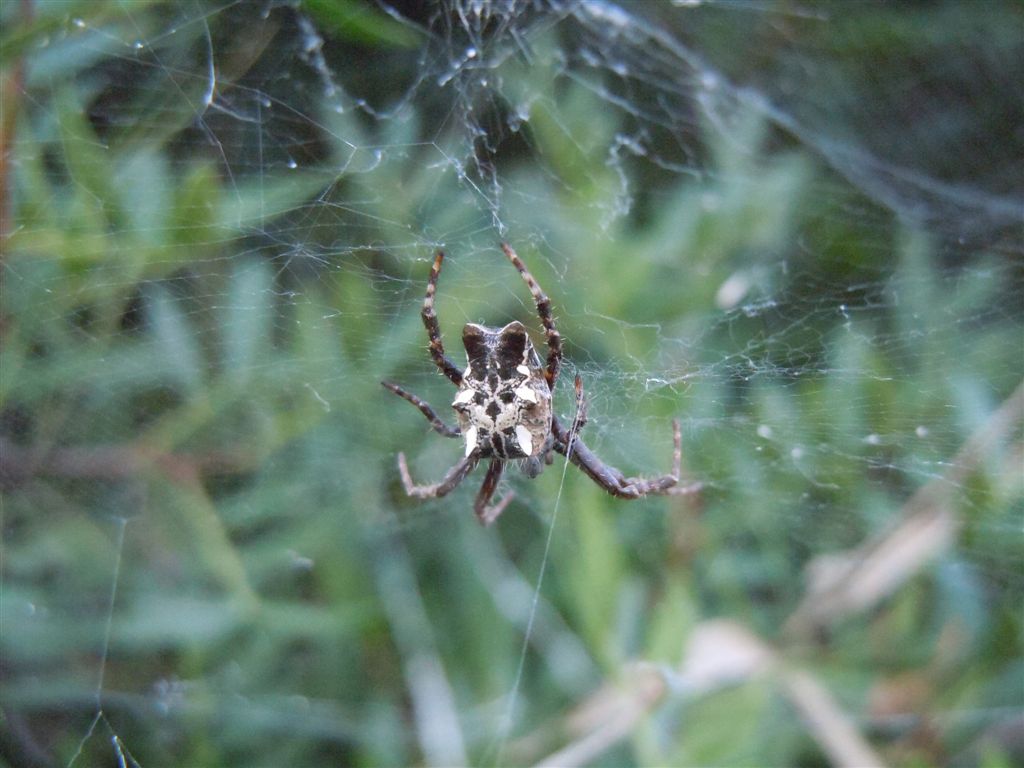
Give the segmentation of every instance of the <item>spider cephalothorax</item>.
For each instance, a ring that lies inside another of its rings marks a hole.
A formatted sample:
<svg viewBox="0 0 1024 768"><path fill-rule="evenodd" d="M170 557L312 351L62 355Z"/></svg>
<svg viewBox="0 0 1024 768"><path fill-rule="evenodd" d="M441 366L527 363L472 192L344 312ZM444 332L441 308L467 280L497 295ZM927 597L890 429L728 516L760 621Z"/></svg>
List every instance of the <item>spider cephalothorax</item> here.
<svg viewBox="0 0 1024 768"><path fill-rule="evenodd" d="M552 450L565 456L605 490L618 497L632 499L651 494L690 493L698 486L678 487L681 462L681 441L678 421L673 421L674 435L673 473L649 480L627 476L598 459L575 433L586 422L581 380L575 380L577 415L573 430L566 429L552 412L551 398L562 358L561 338L552 319L550 301L514 251L504 243L501 248L528 285L546 334L548 356L543 364L522 324L515 321L499 329L472 323L465 325L462 336L469 364L461 371L445 354L433 301L444 255L438 250L433 263L421 314L429 339L429 351L436 366L458 389L452 404L460 426L451 428L440 419L428 403L390 382L381 382L387 388L415 405L442 436L464 438L465 455L437 484L419 485L412 481L404 454L397 455L400 472L407 495L420 498L441 497L452 491L483 458L490 462L473 507L481 523L489 524L497 518L514 495L510 491L495 506L489 506L507 461L518 459L525 474L534 478L551 459Z"/></svg>

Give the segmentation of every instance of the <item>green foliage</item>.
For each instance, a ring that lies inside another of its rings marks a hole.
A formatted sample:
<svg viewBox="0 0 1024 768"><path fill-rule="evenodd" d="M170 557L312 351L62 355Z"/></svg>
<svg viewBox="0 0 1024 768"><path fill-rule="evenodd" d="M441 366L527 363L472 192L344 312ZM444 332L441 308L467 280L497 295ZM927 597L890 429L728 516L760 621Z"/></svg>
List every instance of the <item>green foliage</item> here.
<svg viewBox="0 0 1024 768"><path fill-rule="evenodd" d="M303 0L303 6L314 18L328 30L344 39L371 46L412 48L419 44L419 36L412 27L401 24L370 6L354 0Z"/></svg>

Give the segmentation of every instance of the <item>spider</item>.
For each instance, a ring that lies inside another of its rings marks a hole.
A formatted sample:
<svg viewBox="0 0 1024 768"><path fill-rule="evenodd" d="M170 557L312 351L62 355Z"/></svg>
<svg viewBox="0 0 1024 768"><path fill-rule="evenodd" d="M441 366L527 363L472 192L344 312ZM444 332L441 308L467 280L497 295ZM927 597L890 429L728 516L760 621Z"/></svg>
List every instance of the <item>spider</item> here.
<svg viewBox="0 0 1024 768"><path fill-rule="evenodd" d="M604 463L578 438L578 431L587 420L580 376L575 379L577 416L569 430L552 411L552 391L558 378L562 357L562 339L554 324L550 301L513 249L503 242L501 248L529 287L547 340L547 357L543 365L523 325L516 320L499 329L468 322L461 335L469 365L462 371L446 356L434 307L437 283L444 258L443 250L437 252L431 269L421 315L429 340L429 352L436 367L458 388L452 404L459 425L446 425L427 402L390 381L381 381L384 387L416 406L440 435L464 439L464 455L438 483L419 485L412 480L404 453L398 453L398 468L407 495L416 498L443 497L455 489L484 458L490 461L474 504L475 515L484 526L494 522L515 495L509 491L494 506L490 503L508 461L519 461L522 472L533 479L553 460L552 451L564 455L610 495L631 500L651 494L678 494L692 492L691 487L680 487L681 442L679 420L673 420L674 446L672 473L652 479L624 476L621 471Z"/></svg>

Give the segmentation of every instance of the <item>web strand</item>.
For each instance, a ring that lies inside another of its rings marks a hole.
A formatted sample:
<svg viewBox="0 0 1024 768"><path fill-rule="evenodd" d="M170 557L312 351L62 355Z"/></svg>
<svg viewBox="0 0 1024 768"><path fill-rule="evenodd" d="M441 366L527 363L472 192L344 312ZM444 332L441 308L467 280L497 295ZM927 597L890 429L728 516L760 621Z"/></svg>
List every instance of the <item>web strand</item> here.
<svg viewBox="0 0 1024 768"><path fill-rule="evenodd" d="M99 661L96 688L94 693L95 713L85 734L80 741L74 753L67 764L67 768L73 768L98 726L102 723L110 733L111 742L120 766L124 768L129 765L138 766L107 718L103 708L103 696L107 663L108 659L116 601L125 541L125 534L129 518L115 517L116 526L115 557L107 606L107 610Z"/></svg>
<svg viewBox="0 0 1024 768"><path fill-rule="evenodd" d="M578 434L586 418L586 407L577 376L576 389L575 413L570 430L564 465L549 524L536 584L530 606L528 618L511 691L508 695L508 701L499 726L494 762L495 768L500 768L503 762L504 752L514 724L515 709L525 667L530 642L547 566L556 523L572 453Z"/></svg>

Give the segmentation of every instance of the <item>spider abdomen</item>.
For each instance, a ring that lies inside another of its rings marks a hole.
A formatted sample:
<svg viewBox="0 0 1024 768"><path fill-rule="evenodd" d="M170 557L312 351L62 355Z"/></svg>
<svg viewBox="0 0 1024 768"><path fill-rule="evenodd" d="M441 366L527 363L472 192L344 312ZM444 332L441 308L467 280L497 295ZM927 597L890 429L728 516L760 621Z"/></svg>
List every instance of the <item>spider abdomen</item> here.
<svg viewBox="0 0 1024 768"><path fill-rule="evenodd" d="M538 356L522 324L514 322L499 330L469 323L462 334L469 362L452 405L457 414L464 439L466 457L474 454L482 458L520 459L538 456L549 448L552 417L550 389Z"/></svg>

